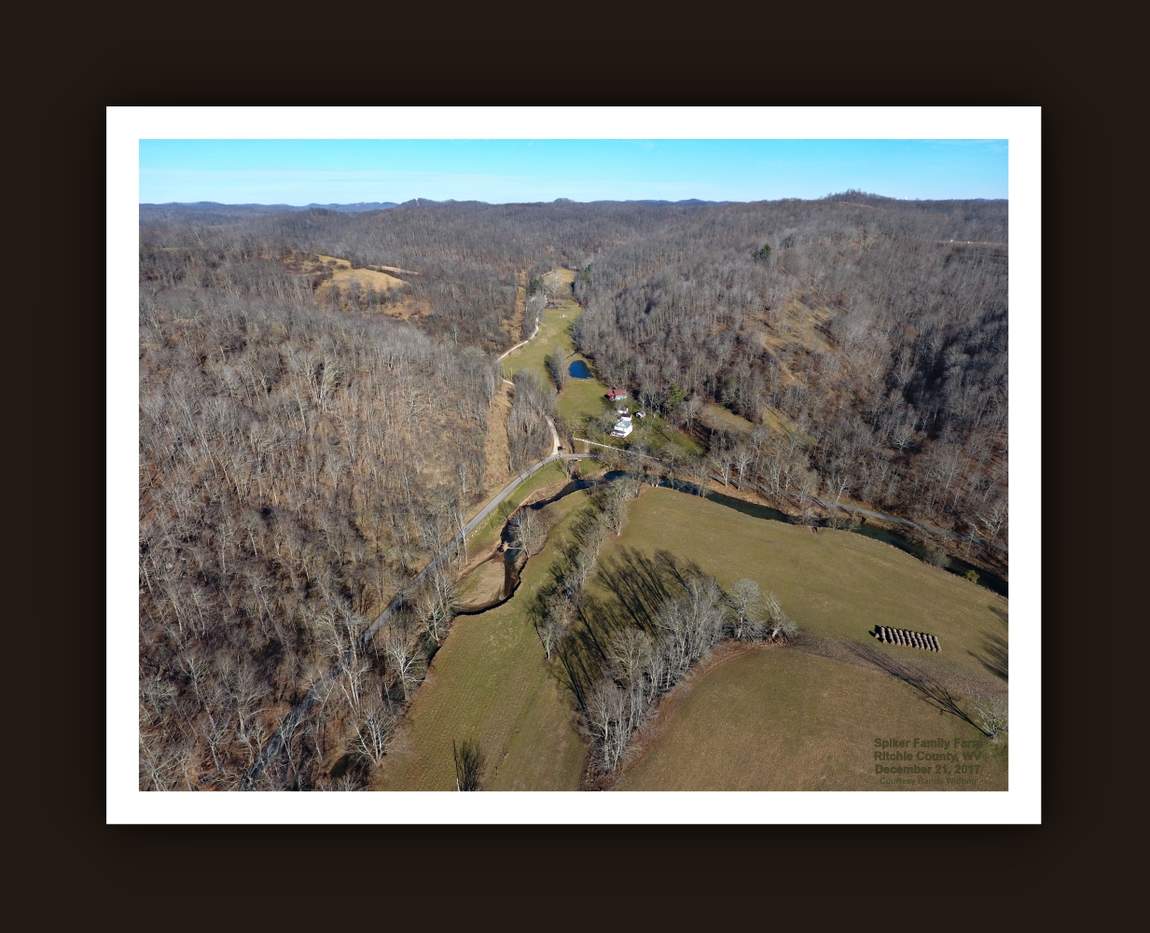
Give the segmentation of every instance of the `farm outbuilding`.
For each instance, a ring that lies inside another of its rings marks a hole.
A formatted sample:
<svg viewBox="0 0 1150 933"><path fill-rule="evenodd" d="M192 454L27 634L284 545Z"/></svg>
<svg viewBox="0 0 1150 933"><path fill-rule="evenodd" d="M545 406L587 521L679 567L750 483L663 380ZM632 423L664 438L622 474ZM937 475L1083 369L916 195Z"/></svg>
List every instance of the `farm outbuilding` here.
<svg viewBox="0 0 1150 933"><path fill-rule="evenodd" d="M611 436L616 437L624 438L630 435L633 430L633 423L630 416L624 415L618 419L611 432Z"/></svg>

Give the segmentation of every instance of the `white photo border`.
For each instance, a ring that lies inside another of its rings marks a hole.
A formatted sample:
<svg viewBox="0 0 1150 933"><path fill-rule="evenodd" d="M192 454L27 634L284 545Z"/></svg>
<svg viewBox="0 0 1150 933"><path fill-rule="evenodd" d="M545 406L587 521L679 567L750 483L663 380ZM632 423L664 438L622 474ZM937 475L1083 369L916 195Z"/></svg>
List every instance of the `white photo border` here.
<svg viewBox="0 0 1150 933"><path fill-rule="evenodd" d="M106 678L106 822L118 824L362 824L1032 824L1041 822L1041 111L1040 107L563 107L567 120L555 121L555 107L109 107L106 111ZM138 781L138 354L139 144L142 139L746 139L999 139L1009 141L1009 359L1011 586L1009 789L1005 791L645 792L617 793L556 792L450 793L428 792L293 793L140 792Z"/></svg>

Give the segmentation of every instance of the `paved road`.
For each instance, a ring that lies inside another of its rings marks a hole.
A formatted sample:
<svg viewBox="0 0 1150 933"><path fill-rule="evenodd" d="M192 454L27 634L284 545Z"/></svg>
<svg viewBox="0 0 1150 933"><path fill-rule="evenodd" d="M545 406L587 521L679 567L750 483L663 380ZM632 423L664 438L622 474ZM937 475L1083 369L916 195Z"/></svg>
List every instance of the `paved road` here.
<svg viewBox="0 0 1150 933"><path fill-rule="evenodd" d="M407 585L399 592L365 631L364 640L370 639L402 603L405 596L417 590L423 578L452 554L455 549L465 543L467 537L481 525L515 491L518 486L548 464L562 460L578 460L594 456L590 454L560 453L556 449L549 455L518 474L488 500L478 512L450 539L421 571L408 581ZM552 424L554 443L558 447L558 437Z"/></svg>

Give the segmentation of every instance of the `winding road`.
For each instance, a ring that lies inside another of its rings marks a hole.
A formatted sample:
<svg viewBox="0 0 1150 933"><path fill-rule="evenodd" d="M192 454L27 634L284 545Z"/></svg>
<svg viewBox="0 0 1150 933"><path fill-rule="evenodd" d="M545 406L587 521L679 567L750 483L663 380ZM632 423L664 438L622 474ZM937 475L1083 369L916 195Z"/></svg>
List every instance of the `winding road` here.
<svg viewBox="0 0 1150 933"><path fill-rule="evenodd" d="M524 346L537 336L541 325L541 317L537 319L534 330L530 336L524 340L516 344L498 356L496 361L500 362L506 357L516 350Z"/></svg>

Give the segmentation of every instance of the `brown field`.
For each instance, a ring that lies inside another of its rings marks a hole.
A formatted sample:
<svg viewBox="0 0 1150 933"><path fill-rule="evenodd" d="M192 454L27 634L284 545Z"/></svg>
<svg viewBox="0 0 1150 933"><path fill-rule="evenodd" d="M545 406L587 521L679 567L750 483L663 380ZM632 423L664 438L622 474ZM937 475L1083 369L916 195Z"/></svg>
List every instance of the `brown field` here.
<svg viewBox="0 0 1150 933"><path fill-rule="evenodd" d="M888 545L844 531L812 531L743 514L725 506L671 490L647 488L633 504L624 531L603 548L599 567L632 575L661 550L670 551L679 564L693 564L728 586L743 576L756 580L765 592L773 592L801 630L797 646L751 650L695 674L670 697L641 743L642 755L623 773L619 787L657 789L752 787L802 789L831 788L880 789L873 779L873 738L887 736L908 738L959 737L978 739L981 733L952 711L942 712L927 694L882 668L892 662L939 685L964 713L1006 697L1007 601L983 588L920 561ZM940 639L943 650L938 654L878 643L867 633L877 624L930 632ZM1004 786L1006 771L1004 739L986 753L994 759L981 773L980 786ZM593 594L610 605L619 601L598 577Z"/></svg>
<svg viewBox="0 0 1150 933"><path fill-rule="evenodd" d="M577 790L587 750L576 729L570 696L544 658L543 649L525 609L547 579L569 516L586 502L586 493L577 492L548 507L558 519L545 547L526 566L519 589L509 602L480 615L458 618L432 664L428 677L417 693L392 748L372 783L379 790L454 790L452 741L476 740L486 761L481 785L487 790Z"/></svg>
<svg viewBox="0 0 1150 933"><path fill-rule="evenodd" d="M710 430L720 430L737 433L748 433L754 429L754 424L741 416L720 405L713 403L706 403L700 413L699 418Z"/></svg>
<svg viewBox="0 0 1150 933"><path fill-rule="evenodd" d="M972 727L917 700L905 685L875 671L786 648L760 647L729 655L668 696L615 786L619 790L1005 790L1007 766L1005 746L989 743ZM915 761L912 756L935 754L935 749L910 747L911 762L876 760L876 739L961 741L957 762ZM876 773L876 766L909 765L929 768L929 774L893 775ZM970 764L974 773L956 774L956 769ZM964 762L963 752L981 756ZM949 773L935 772L939 766L950 768Z"/></svg>
<svg viewBox="0 0 1150 933"><path fill-rule="evenodd" d="M321 294L328 288L346 289L353 281L365 290L373 290L382 292L406 286L406 282L388 273L364 268L353 269L344 267L339 267L334 271L331 279L323 284L319 290Z"/></svg>
<svg viewBox="0 0 1150 933"><path fill-rule="evenodd" d="M831 320L833 313L828 309L810 308L800 303L791 301L778 310L771 321L762 325L760 340L766 349L798 349L816 352L831 352L833 348L824 335L821 328Z"/></svg>
<svg viewBox="0 0 1150 933"><path fill-rule="evenodd" d="M805 632L818 638L873 647L931 669L932 673L970 680L989 694L1005 689L1002 680L990 671L998 645L1005 645L1008 601L989 590L926 563L887 544L846 531L823 529L814 534L807 528L753 517L705 499L661 488L646 488L632 506L622 535L605 546L600 561L625 560L629 551L650 556L663 547L672 551L679 560L694 563L727 586L743 576L756 580L764 591L775 591L783 607ZM940 639L944 650L937 655L879 644L866 633L877 624L930 632Z"/></svg>
<svg viewBox="0 0 1150 933"><path fill-rule="evenodd" d="M512 478L507 432L507 421L511 406L511 393L512 387L501 381L497 386L489 407L484 449L485 465L483 483L484 489L494 493Z"/></svg>
<svg viewBox="0 0 1150 933"><path fill-rule="evenodd" d="M312 258L295 256L290 262L290 266L303 274L310 275L326 267L332 272L331 277L322 282L316 290L316 297L322 300L330 298L333 292L342 293L354 283L363 291L388 292L406 287L408 283L397 274L416 275L420 273L391 266L377 266L370 268L352 268L350 261L342 258L320 254ZM384 306L379 310L387 316L405 320L423 317L431 312L426 302L407 298Z"/></svg>
<svg viewBox="0 0 1150 933"><path fill-rule="evenodd" d="M513 344L519 342L526 308L527 286L527 270L522 270L516 274L516 287L513 313L511 319L502 322L501 326L508 338Z"/></svg>
<svg viewBox="0 0 1150 933"><path fill-rule="evenodd" d="M756 427L755 423L715 403L706 403L700 413L699 419L708 429L726 431L730 433L750 433ZM773 408L763 407L759 412L760 423L775 433L790 435L797 430L791 421L785 415Z"/></svg>
<svg viewBox="0 0 1150 933"><path fill-rule="evenodd" d="M501 595L505 577L502 553L494 553L467 572L459 582L458 597L460 606L465 609L483 606L495 600Z"/></svg>

